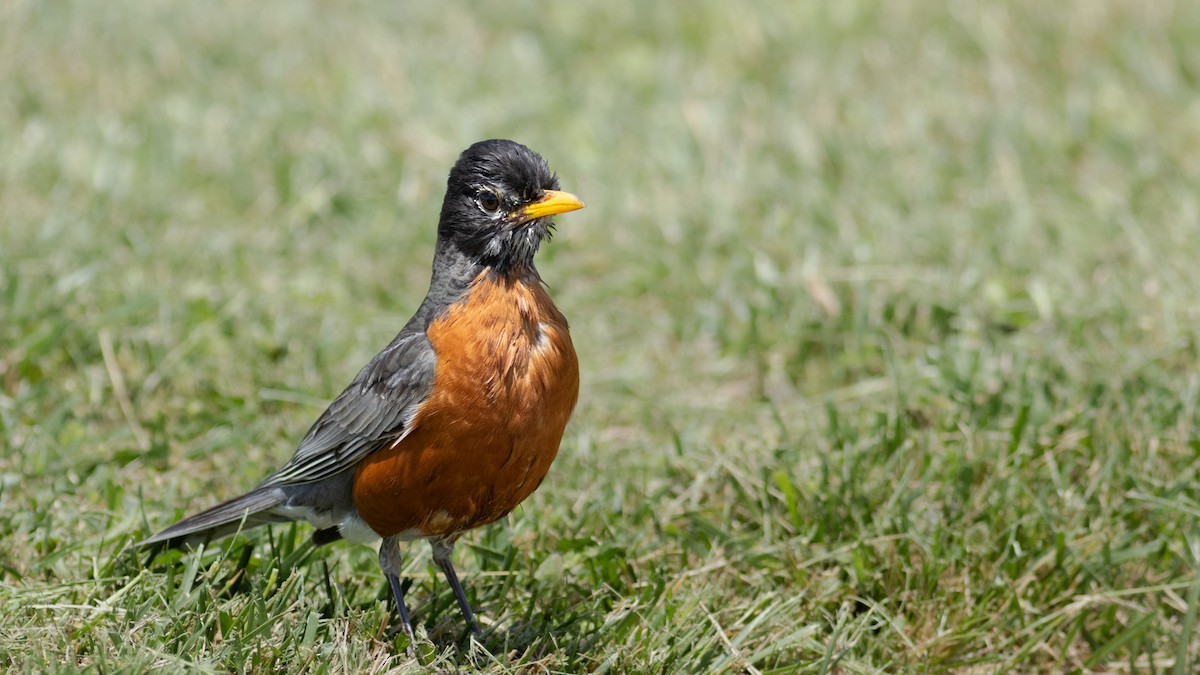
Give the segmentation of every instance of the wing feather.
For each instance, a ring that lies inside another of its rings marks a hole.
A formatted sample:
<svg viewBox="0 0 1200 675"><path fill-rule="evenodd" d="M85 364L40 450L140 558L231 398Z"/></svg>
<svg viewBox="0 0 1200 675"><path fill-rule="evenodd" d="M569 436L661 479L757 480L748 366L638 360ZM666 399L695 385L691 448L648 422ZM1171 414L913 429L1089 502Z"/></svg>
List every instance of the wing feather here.
<svg viewBox="0 0 1200 675"><path fill-rule="evenodd" d="M436 366L436 355L423 331L405 330L360 371L351 384L330 405L312 426L287 464L263 482L262 486L313 482L335 475L353 467L364 457L406 435L417 412L431 392Z"/></svg>

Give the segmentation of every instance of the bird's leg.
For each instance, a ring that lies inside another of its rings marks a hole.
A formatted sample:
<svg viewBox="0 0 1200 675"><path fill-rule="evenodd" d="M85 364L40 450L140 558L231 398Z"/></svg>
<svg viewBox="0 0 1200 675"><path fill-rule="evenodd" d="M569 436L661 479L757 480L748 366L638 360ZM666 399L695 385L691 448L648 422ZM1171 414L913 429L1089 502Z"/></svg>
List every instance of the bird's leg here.
<svg viewBox="0 0 1200 675"><path fill-rule="evenodd" d="M404 595L399 576L401 569L400 541L394 537L385 537L381 543L379 553L379 563L382 571L389 583L397 608L401 624L401 628L407 635L411 642L415 643L415 635L409 612L404 600Z"/></svg>
<svg viewBox="0 0 1200 675"><path fill-rule="evenodd" d="M454 569L450 559L455 543L454 539L433 539L431 543L434 560L441 569L445 577L452 588L463 615L470 629L476 637L480 637L482 634L461 584Z"/></svg>

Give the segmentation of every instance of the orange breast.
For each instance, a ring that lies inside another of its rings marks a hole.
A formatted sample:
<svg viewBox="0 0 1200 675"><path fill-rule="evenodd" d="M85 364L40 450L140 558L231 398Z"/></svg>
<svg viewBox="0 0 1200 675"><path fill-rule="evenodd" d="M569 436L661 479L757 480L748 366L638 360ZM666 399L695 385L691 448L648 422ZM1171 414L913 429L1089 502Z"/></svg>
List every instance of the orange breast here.
<svg viewBox="0 0 1200 675"><path fill-rule="evenodd" d="M495 521L510 512L538 487L556 455L565 426L577 400L579 381L578 364L565 320L538 281L506 279L485 273L474 282L466 298L430 325L427 334L438 356L433 392L413 420L413 431L401 441L366 458L357 469L352 497L360 516L381 536L408 533L419 537L448 535Z"/></svg>

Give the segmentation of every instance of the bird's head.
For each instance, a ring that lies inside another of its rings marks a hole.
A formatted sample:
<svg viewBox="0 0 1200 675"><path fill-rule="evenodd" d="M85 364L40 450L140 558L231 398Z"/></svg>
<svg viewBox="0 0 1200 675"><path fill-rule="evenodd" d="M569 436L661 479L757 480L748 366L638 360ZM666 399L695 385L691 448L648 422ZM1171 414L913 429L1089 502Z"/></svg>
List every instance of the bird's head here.
<svg viewBox="0 0 1200 675"><path fill-rule="evenodd" d="M531 268L534 255L542 241L551 236L550 216L583 208L583 202L573 195L559 190L559 182L543 158L523 145L509 140L488 140L476 143L464 151L450 173L440 219L438 235L443 244L453 245L469 258L482 265L503 272Z"/></svg>

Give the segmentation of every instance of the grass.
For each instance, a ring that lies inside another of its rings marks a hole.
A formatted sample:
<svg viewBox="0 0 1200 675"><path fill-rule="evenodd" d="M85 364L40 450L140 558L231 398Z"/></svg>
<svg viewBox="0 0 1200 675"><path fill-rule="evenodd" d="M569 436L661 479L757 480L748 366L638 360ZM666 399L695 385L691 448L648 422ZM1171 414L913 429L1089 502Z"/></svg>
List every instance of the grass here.
<svg viewBox="0 0 1200 675"><path fill-rule="evenodd" d="M1200 540L1196 416L1200 390L1200 7L1193 3L861 2L522 4L504 9L485 3L8 3L0 13L0 663L6 671L315 671L451 670L577 672L1192 672L1200 658ZM458 152L475 139L511 136L541 152L588 209L565 217L539 265L572 326L583 369L583 395L550 478L507 522L469 535L456 561L489 633L481 646L461 649L458 610L421 544L410 549L410 602L424 635L415 662L385 633L392 616L373 550L341 544L313 551L304 526L255 531L195 553L146 557L128 545L185 513L246 490L283 460L320 409L405 321L424 292L444 175Z"/></svg>

